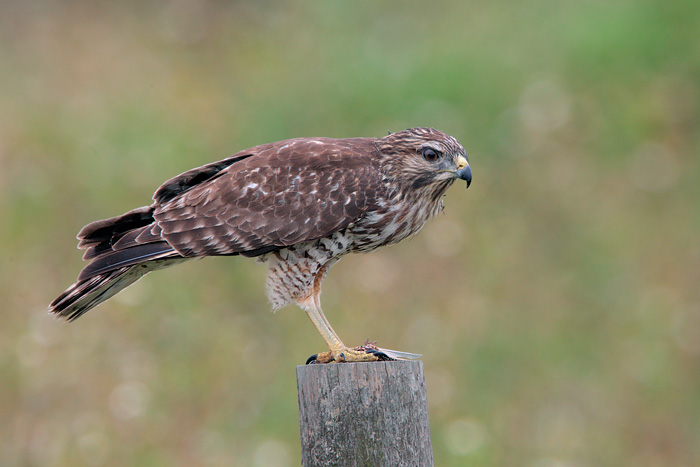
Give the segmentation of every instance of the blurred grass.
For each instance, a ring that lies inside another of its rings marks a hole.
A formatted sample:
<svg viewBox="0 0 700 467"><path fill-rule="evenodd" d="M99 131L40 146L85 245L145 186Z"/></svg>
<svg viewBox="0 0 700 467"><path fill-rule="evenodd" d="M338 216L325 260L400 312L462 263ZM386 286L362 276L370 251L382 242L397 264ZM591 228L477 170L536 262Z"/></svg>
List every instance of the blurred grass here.
<svg viewBox="0 0 700 467"><path fill-rule="evenodd" d="M324 345L301 311L291 307L273 316L264 296L264 266L240 259L209 259L153 275L68 327L45 316L46 304L71 283L81 266L73 238L82 225L148 203L151 192L166 178L256 144L298 136L375 136L413 126L433 126L456 136L470 153L475 179L468 193L456 186L448 194L445 211L414 240L371 255L348 257L334 267L324 285L324 309L346 343L359 343L370 337L387 347L424 353L436 465L618 466L694 465L700 462L700 161L699 118L700 76L699 7L685 1L501 2L176 2L6 1L0 22L0 215L2 322L0 330L0 465L298 465L299 450L294 367Z"/></svg>

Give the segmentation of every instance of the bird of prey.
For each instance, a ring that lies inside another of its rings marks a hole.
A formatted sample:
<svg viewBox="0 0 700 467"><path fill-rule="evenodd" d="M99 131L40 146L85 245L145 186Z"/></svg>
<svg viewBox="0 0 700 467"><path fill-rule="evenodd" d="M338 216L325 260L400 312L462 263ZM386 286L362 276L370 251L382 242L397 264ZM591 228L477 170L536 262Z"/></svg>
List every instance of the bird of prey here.
<svg viewBox="0 0 700 467"><path fill-rule="evenodd" d="M419 232L430 218L441 211L443 195L456 179L464 179L468 188L472 177L465 150L455 138L432 128L413 128L376 138L298 138L261 145L241 151L225 159L190 170L167 181L156 190L152 205L138 208L116 217L89 223L78 234L79 248L86 250L83 259L90 261L79 274L77 281L51 303L49 312L72 321L152 271L204 256L240 255L257 258L267 263L267 296L275 310L295 301L307 314L326 342L329 350L311 357L307 363L321 363L409 358L413 355L379 348L371 344L350 348L341 341L322 312L320 302L321 284L330 267L347 253L371 251L383 246L394 244Z"/></svg>

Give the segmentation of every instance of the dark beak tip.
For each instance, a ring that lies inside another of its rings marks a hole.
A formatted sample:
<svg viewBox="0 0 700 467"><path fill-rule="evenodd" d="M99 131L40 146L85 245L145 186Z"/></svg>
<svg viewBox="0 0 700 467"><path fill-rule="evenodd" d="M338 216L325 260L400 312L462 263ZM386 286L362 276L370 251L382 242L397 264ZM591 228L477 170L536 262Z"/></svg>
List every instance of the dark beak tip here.
<svg viewBox="0 0 700 467"><path fill-rule="evenodd" d="M470 185L472 180L472 172L470 166L467 166L455 172L460 179L466 180L467 187L468 189Z"/></svg>

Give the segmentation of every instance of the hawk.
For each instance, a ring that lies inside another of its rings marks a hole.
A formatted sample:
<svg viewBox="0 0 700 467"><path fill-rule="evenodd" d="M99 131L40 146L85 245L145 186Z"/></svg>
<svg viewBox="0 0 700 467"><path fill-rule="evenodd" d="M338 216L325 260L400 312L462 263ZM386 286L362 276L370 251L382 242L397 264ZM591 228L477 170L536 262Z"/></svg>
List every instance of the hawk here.
<svg viewBox="0 0 700 467"><path fill-rule="evenodd" d="M350 349L341 341L322 312L320 303L321 283L332 265L347 253L372 251L380 247L395 244L419 232L430 218L441 211L443 195L456 179L463 179L469 188L472 175L465 150L455 138L432 128L413 128L376 138L298 138L261 145L241 151L225 159L190 170L167 181L156 190L151 206L137 208L122 215L88 224L78 234L79 248L86 250L82 259L90 261L79 274L77 281L51 303L49 312L72 321L150 272L204 256L236 256L255 257L267 263L267 296L275 310L295 301L307 314L326 342L330 350L310 357L309 362L320 363L408 358L415 355L378 348L370 343Z"/></svg>

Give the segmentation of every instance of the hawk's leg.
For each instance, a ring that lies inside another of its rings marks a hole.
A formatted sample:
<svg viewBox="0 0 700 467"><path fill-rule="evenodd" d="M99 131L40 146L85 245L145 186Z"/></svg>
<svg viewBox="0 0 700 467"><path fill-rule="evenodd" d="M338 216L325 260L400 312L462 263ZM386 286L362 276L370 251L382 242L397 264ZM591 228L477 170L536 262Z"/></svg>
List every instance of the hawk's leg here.
<svg viewBox="0 0 700 467"><path fill-rule="evenodd" d="M268 279L283 276L282 283L292 283L295 287L300 283L306 282L306 287L300 287L292 291L296 303L304 310L327 344L329 351L314 355L308 359L306 363L357 362L365 362L387 360L418 359L420 355L379 348L368 342L364 345L351 348L346 346L332 328L322 311L320 301L321 283L329 268L336 260L332 259L311 272L311 280L307 282L309 278L299 266L295 264L290 265L281 260L268 272ZM272 280L268 290L275 290L276 282Z"/></svg>
<svg viewBox="0 0 700 467"><path fill-rule="evenodd" d="M321 309L320 305L319 294L315 294L305 300L296 300L300 307L304 310L327 344L330 350L310 357L307 363L357 362L364 362L384 360L394 360L377 348L370 344L353 348L348 348L340 339L331 326Z"/></svg>

